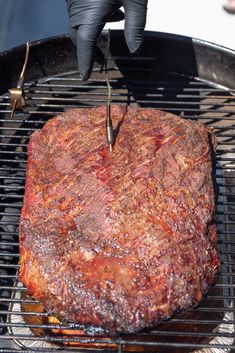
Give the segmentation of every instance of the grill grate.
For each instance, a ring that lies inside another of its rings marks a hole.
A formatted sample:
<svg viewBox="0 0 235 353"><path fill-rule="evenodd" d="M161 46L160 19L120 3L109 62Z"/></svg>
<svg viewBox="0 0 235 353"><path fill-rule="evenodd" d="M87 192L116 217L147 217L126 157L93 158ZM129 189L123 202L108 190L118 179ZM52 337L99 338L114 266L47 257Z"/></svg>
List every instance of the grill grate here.
<svg viewBox="0 0 235 353"><path fill-rule="evenodd" d="M83 352L87 349L95 351L134 352L228 352L235 349L234 339L235 325L234 310L235 296L235 144L235 91L200 79L156 70L144 68L141 61L146 60L150 62L156 59L149 57L139 59L133 68L125 65L125 57L122 65L116 66L115 61L111 62L109 72L113 103L144 106L166 110L187 119L198 120L214 128L218 139L216 177L218 188L217 221L222 266L215 285L211 288L199 307L158 326L153 330L135 335L125 335L109 338L93 332L93 336L87 336L81 331L75 335L63 335L60 330L81 330L80 326L63 324L49 320L49 316L46 312L38 311L39 303L27 295L25 289L17 277L19 256L18 247L18 222L23 200L27 154L27 144L31 133L42 126L51 117L69 108L99 105L107 103L107 91L105 77L98 68L94 69L91 79L85 83L80 80L78 71L69 71L57 76L49 77L25 84L26 101L27 105L24 111L18 112L10 119L11 112L8 92L0 95L0 183L0 352L17 352L22 349L26 351L48 352L50 350L74 350ZM118 58L120 63L123 58Z"/></svg>

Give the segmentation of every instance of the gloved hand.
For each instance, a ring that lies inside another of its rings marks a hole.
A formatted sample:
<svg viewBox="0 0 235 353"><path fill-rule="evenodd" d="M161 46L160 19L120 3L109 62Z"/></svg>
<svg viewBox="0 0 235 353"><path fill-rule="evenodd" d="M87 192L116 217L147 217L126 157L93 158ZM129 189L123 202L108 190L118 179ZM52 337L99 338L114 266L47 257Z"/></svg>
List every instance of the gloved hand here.
<svg viewBox="0 0 235 353"><path fill-rule="evenodd" d="M89 78L93 64L93 53L96 41L106 23L106 22L123 18L122 13L119 9L122 5L124 7L125 15L125 31L124 29L126 43L131 53L137 52L142 42L143 33L146 21L147 5L148 0L67 0L67 4L69 16L70 36L77 48L77 52L78 62L81 78L86 81Z"/></svg>

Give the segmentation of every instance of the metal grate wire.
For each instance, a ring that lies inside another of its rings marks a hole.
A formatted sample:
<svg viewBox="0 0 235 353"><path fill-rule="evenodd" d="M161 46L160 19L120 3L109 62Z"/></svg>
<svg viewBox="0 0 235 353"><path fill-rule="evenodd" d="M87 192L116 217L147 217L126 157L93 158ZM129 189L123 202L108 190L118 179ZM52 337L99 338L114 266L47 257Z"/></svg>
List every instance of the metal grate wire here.
<svg viewBox="0 0 235 353"><path fill-rule="evenodd" d="M85 83L80 80L77 70L54 77L48 77L25 85L25 89L27 105L24 111L19 111L10 119L9 93L0 96L0 304L0 351L5 353L23 351L47 352L53 350L96 351L131 352L204 352L228 352L235 349L234 337L235 327L234 309L235 297L235 155L235 90L231 90L194 78L156 71L152 80L150 70L135 66L132 70L128 67L117 67L114 63L109 69L110 83L112 87L112 103L134 105L162 109L176 114L186 119L198 120L213 128L218 138L216 177L218 189L217 216L216 221L219 234L219 243L222 266L215 285L211 287L206 296L199 306L183 315L172 318L169 322L162 323L153 330L133 335L123 335L118 337L88 336L81 331L79 335L66 336L57 330L80 330L81 326L49 322L47 312L39 312L35 309L39 303L25 294L26 289L18 280L17 273L19 268L18 233L19 216L23 201L28 142L31 133L44 125L47 120L69 108L101 105L107 103L107 91L105 77L98 69L93 72L90 80ZM29 309L25 310L27 304Z"/></svg>

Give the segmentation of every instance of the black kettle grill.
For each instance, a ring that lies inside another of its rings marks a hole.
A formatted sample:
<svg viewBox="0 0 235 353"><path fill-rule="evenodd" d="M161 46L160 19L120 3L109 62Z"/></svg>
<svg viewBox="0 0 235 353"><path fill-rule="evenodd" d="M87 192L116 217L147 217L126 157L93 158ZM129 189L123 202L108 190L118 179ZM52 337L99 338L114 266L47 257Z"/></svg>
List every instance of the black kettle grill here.
<svg viewBox="0 0 235 353"><path fill-rule="evenodd" d="M0 53L0 306L0 353L6 353L22 351L29 352L73 351L118 352L148 352L152 353L185 352L230 352L235 351L235 210L235 52L226 48L200 40L181 36L154 32L145 32L144 46L138 56L130 55L126 46L122 31L111 31L111 57L108 68L113 103L156 108L172 112L186 119L198 120L213 128L218 140L216 169L215 173L218 189L217 214L216 220L219 234L219 245L221 256L221 271L216 281L198 307L157 326L152 330L133 335L122 335L115 337L103 337L94 334L87 336L74 325L63 324L49 319L49 315L40 308L40 304L27 294L17 275L19 266L18 233L19 216L23 201L27 155L27 144L31 133L36 129L41 128L46 121L57 114L71 107L89 107L107 103L107 91L105 73L102 69L98 49L95 56L95 65L90 79L86 82L81 81L77 68L75 48L68 37L64 36L42 40L30 44L29 59L25 72L24 92L26 106L12 114L9 89L16 87L25 57L25 45Z"/></svg>

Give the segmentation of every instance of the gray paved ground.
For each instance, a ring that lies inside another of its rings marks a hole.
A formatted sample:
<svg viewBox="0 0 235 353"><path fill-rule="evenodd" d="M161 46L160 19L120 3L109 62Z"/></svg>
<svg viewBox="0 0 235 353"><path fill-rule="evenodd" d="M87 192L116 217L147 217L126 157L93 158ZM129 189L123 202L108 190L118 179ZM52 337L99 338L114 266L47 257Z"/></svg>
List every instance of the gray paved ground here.
<svg viewBox="0 0 235 353"><path fill-rule="evenodd" d="M177 33L207 40L215 43L220 44L235 50L235 15L230 15L223 9L223 5L227 0L150 0L149 5L149 13L151 13L147 26L154 27L159 31Z"/></svg>
<svg viewBox="0 0 235 353"><path fill-rule="evenodd" d="M150 30L174 33L207 40L227 47L235 50L235 14L231 15L225 12L223 8L223 4L227 0L149 0L148 18L146 28ZM109 28L116 28L122 26L122 24L114 24Z"/></svg>

